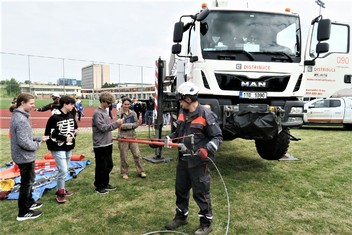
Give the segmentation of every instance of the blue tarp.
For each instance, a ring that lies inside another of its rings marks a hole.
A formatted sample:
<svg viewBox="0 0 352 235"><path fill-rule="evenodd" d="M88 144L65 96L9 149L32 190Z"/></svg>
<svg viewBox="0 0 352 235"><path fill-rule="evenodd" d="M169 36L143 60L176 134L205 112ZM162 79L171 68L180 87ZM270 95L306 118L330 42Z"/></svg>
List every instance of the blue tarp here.
<svg viewBox="0 0 352 235"><path fill-rule="evenodd" d="M33 187L33 191L32 196L35 201L39 200L42 197L45 190L55 188L57 184L56 179L57 171L58 173L57 168L50 168L46 169L43 169L42 173L36 174L35 183ZM85 161L70 161L70 167L68 167L72 170L68 172L66 177L66 181L67 181L73 178L81 172L86 166L90 164L90 163L89 159ZM6 199L13 200L18 200L19 194L18 190L17 192L12 192L8 194L8 198ZM20 181L20 177L19 177L14 178L14 179L16 183L15 188L18 188L19 186ZM39 184L37 183L40 182Z"/></svg>

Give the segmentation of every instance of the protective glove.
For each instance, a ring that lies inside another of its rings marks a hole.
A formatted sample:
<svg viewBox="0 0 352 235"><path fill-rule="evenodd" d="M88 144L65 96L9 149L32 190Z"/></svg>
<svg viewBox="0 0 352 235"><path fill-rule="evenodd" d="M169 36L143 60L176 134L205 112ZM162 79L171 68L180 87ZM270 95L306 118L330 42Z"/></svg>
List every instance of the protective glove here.
<svg viewBox="0 0 352 235"><path fill-rule="evenodd" d="M162 146L154 144L150 144L148 145L152 148L158 148L162 147ZM150 141L156 142L160 142L159 141L158 139L150 139Z"/></svg>
<svg viewBox="0 0 352 235"><path fill-rule="evenodd" d="M164 142L164 146L166 146L169 148L170 148L172 147L168 146L167 145L169 141L170 143L171 141L171 140L169 136L166 136L163 141ZM150 144L148 145L152 148L158 148L163 147L163 146L154 144ZM161 140L157 139L150 139L151 141L155 141L159 142L160 141L161 143Z"/></svg>
<svg viewBox="0 0 352 235"><path fill-rule="evenodd" d="M179 152L183 154L188 153L188 149L187 148L183 143L179 143L178 148Z"/></svg>
<svg viewBox="0 0 352 235"><path fill-rule="evenodd" d="M200 157L203 161L204 160L208 157L208 151L204 148L199 148L196 153L196 156Z"/></svg>
<svg viewBox="0 0 352 235"><path fill-rule="evenodd" d="M209 142L207 143L205 149L206 147L206 150L212 153L215 153L217 150L217 148L215 144L211 141L212 142Z"/></svg>
<svg viewBox="0 0 352 235"><path fill-rule="evenodd" d="M167 143L172 142L169 136L166 136L164 140L164 146L168 148L170 148L172 147L167 145L169 144Z"/></svg>

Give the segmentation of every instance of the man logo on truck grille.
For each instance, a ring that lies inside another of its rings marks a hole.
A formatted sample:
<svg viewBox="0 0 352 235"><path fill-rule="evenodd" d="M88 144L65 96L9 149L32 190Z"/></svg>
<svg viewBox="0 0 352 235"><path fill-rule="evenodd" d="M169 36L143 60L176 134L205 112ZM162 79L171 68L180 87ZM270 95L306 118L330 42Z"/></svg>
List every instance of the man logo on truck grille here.
<svg viewBox="0 0 352 235"><path fill-rule="evenodd" d="M244 82L246 81L241 81L241 87L263 87L265 88L267 84L265 83L267 82L262 82L250 81Z"/></svg>

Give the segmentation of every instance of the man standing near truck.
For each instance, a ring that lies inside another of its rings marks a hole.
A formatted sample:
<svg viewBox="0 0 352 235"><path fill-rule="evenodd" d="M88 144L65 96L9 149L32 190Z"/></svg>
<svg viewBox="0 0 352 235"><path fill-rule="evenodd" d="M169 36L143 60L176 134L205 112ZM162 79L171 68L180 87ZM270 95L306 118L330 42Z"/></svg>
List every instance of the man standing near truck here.
<svg viewBox="0 0 352 235"><path fill-rule="evenodd" d="M212 230L211 224L213 219L211 199L210 198L210 182L211 178L208 166L209 159L216 160L214 155L223 139L222 132L217 121L217 116L211 110L206 108L198 103L198 88L192 82L184 82L178 89L177 98L180 103L181 108L178 118L176 131L169 135L171 139L177 138L177 141L184 144L185 149L179 149L178 157L179 159L176 171L176 182L175 186L176 192L176 214L173 220L164 227L169 230L173 230L188 223L188 211L190 192L191 188L193 192L193 197L200 209L198 214L200 219L200 225L198 229L195 233L197 235L204 235L209 234Z"/></svg>
<svg viewBox="0 0 352 235"><path fill-rule="evenodd" d="M61 109L60 102L60 95L57 93L53 93L51 96L53 102L40 108L35 108L34 111L44 112L48 110L51 110L52 114L60 114L60 112L59 110Z"/></svg>

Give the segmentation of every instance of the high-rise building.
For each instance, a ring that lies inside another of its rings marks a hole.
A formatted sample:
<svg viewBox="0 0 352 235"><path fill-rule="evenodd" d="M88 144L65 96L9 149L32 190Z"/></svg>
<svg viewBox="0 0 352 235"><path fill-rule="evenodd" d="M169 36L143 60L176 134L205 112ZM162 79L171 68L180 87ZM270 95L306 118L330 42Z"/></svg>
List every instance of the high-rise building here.
<svg viewBox="0 0 352 235"><path fill-rule="evenodd" d="M109 65L97 64L93 64L82 68L82 89L100 89L106 83L110 83L110 67Z"/></svg>
<svg viewBox="0 0 352 235"><path fill-rule="evenodd" d="M57 85L66 85L77 86L81 86L81 80L79 80L71 78L59 78L57 81Z"/></svg>

